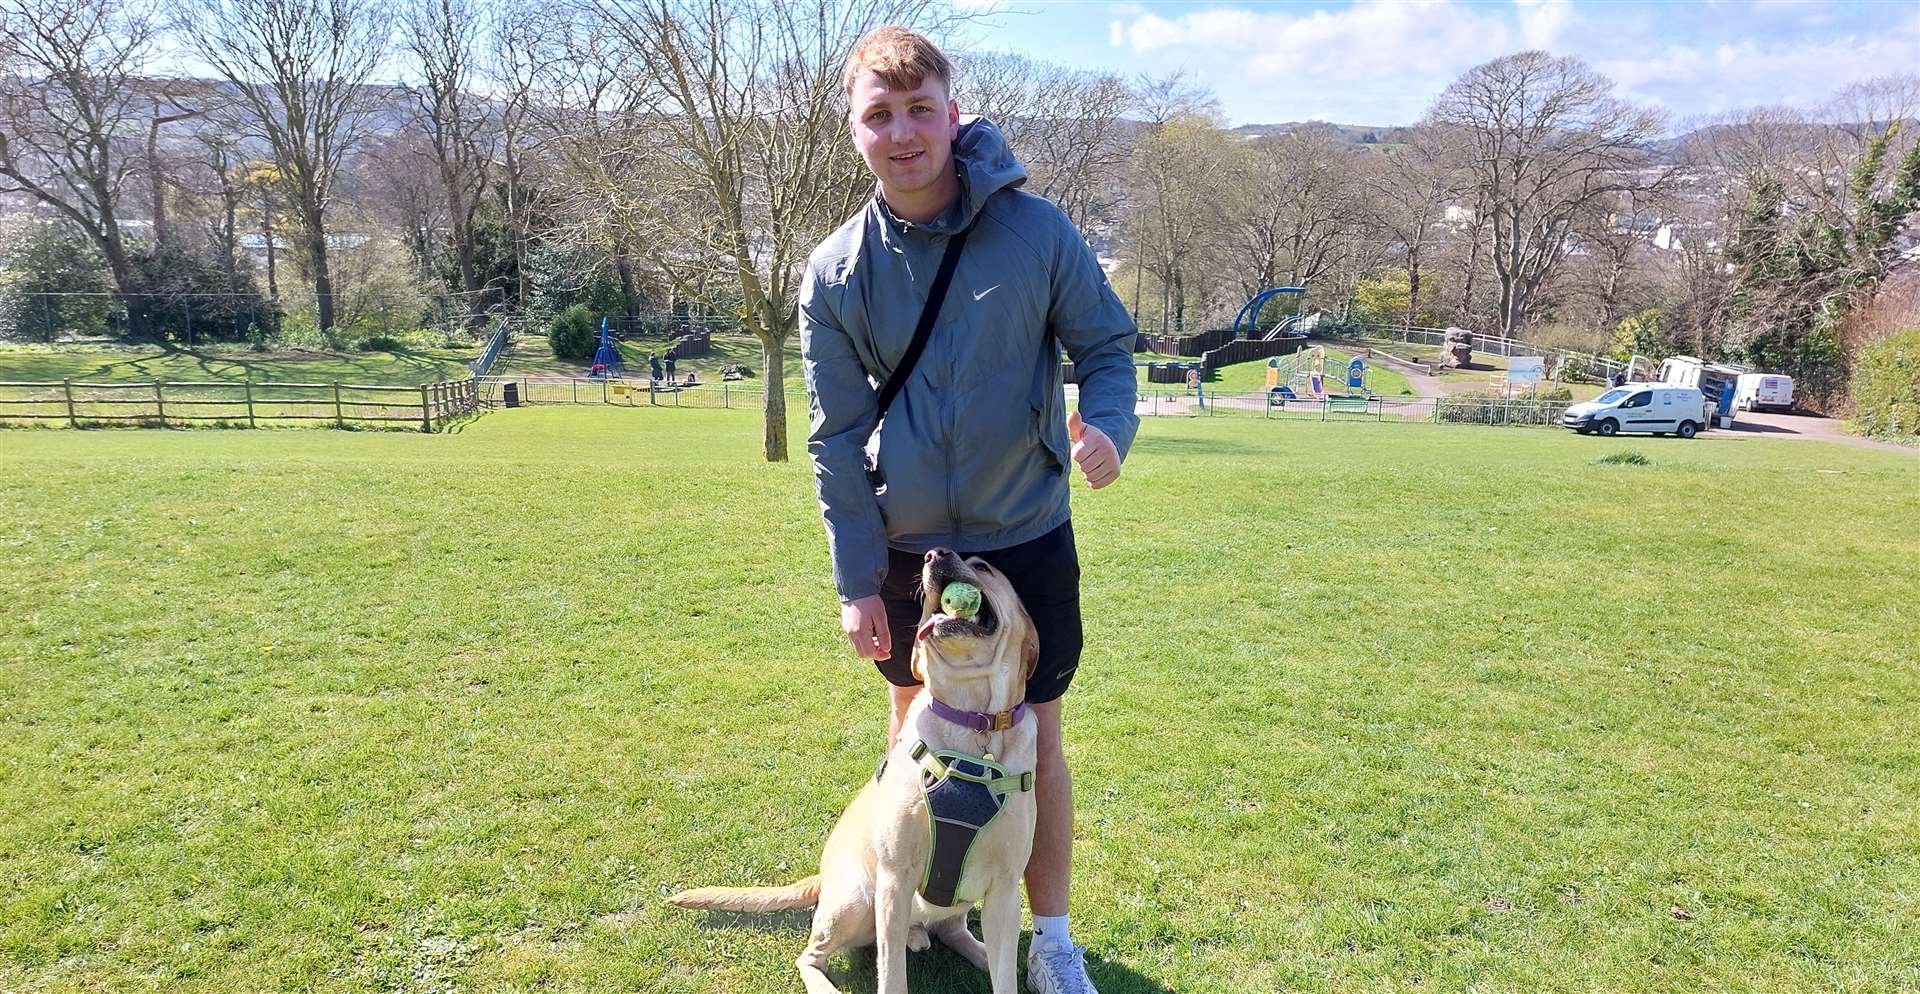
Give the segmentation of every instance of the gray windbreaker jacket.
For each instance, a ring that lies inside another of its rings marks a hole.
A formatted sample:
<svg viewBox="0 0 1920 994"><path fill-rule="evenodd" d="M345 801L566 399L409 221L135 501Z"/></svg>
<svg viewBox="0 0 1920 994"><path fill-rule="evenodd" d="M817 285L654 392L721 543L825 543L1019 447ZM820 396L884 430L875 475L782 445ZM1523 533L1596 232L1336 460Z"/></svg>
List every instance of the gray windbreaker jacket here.
<svg viewBox="0 0 1920 994"><path fill-rule="evenodd" d="M962 125L953 149L962 191L952 208L928 225L895 218L878 194L812 252L800 295L800 330L811 426L808 445L827 532L836 588L845 601L877 594L885 574L888 546L919 553L940 545L967 551L1003 548L1037 538L1069 520L1069 456L1058 346L1074 361L1082 419L1109 435L1124 460L1137 429L1133 324L1078 230L1051 201L1016 189L1028 178L995 125L978 119ZM877 418L877 394L908 346L950 234L973 225L925 350L877 434L877 460L888 487L876 498L865 475L864 449Z"/></svg>

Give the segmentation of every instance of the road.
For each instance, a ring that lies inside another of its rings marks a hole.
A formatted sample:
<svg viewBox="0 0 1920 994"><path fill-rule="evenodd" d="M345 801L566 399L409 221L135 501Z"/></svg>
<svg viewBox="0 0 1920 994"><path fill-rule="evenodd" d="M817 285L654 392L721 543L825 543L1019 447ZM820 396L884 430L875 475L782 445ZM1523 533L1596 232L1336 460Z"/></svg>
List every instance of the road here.
<svg viewBox="0 0 1920 994"><path fill-rule="evenodd" d="M1839 420L1811 415L1748 411L1738 413L1734 427L1730 429L1716 429L1700 434L1700 438L1723 440L1741 440L1759 438L1825 441L1859 447L1896 451L1920 456L1920 449L1864 438L1847 433Z"/></svg>

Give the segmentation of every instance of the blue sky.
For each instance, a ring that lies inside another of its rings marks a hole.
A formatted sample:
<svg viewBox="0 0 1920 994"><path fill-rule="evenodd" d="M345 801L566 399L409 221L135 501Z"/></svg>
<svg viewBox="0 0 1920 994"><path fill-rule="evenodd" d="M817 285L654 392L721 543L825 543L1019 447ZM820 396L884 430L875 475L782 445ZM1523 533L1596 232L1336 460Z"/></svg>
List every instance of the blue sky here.
<svg viewBox="0 0 1920 994"><path fill-rule="evenodd" d="M1529 47L1579 57L1614 79L1622 95L1666 109L1677 127L1707 115L1763 104L1818 105L1846 83L1878 75L1920 71L1920 0L1844 3L1817 0L1698 0L1664 3L1587 0L1355 0L1351 2L1184 3L1039 0L954 0L981 15L981 22L944 41L951 47L1014 52L1066 65L1157 76L1182 67L1214 91L1233 125L1313 119L1376 125L1411 124L1450 81L1480 62ZM955 95L966 108L964 78Z"/></svg>

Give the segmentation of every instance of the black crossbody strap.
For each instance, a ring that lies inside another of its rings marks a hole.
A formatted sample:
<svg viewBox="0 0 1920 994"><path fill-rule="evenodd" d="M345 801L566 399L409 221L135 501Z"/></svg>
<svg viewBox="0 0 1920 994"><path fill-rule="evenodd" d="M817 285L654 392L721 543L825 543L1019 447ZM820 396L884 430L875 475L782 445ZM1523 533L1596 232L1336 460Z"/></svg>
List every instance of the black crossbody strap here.
<svg viewBox="0 0 1920 994"><path fill-rule="evenodd" d="M938 316L970 228L964 228L950 237L909 346L879 393L876 419L883 418L892 402L904 386L926 345Z"/></svg>

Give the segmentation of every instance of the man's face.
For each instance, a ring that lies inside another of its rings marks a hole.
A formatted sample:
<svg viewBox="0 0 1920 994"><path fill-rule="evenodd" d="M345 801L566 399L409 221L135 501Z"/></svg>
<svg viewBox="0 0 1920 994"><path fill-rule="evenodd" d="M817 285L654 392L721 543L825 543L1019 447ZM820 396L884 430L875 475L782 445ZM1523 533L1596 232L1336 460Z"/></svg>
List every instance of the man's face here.
<svg viewBox="0 0 1920 994"><path fill-rule="evenodd" d="M933 187L950 168L952 142L957 135L959 111L940 80L930 76L915 87L902 90L891 89L878 74L869 69L857 77L850 98L850 121L852 136L865 161L887 194L911 194Z"/></svg>

